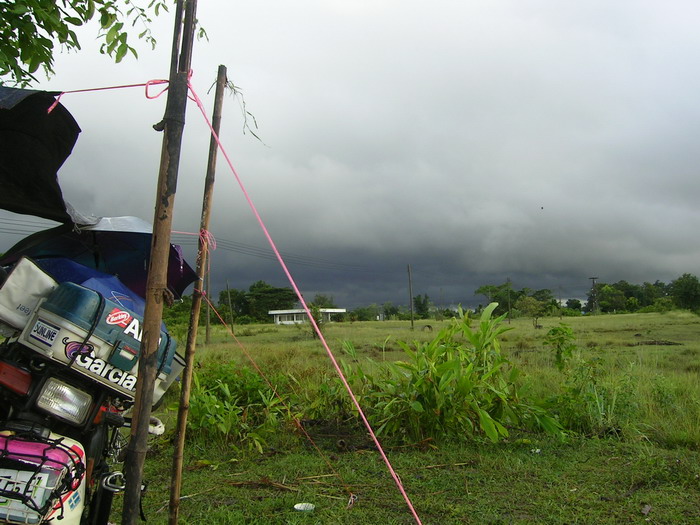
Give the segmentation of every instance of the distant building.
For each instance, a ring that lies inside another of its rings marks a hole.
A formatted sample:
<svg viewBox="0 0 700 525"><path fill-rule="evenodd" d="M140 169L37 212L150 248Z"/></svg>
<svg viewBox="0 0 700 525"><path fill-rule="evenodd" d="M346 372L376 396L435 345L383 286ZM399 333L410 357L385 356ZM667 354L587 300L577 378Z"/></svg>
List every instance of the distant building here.
<svg viewBox="0 0 700 525"><path fill-rule="evenodd" d="M278 325L300 324L308 321L307 315L304 309L291 309L289 310L274 310L268 311L268 314L273 316L274 323ZM331 322L331 316L338 314L342 314L346 313L346 309L342 308L320 308L319 311L322 318L322 322Z"/></svg>

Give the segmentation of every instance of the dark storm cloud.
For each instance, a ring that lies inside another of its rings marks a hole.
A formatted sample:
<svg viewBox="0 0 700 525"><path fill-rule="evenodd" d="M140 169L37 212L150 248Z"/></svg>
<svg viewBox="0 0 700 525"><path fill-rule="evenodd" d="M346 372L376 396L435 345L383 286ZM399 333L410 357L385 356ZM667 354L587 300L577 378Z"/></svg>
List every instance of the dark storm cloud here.
<svg viewBox="0 0 700 525"><path fill-rule="evenodd" d="M608 281L669 281L685 272L700 273L700 248L695 240L700 220L697 210L700 121L700 73L695 65L700 37L693 23L700 10L694 3L506 1L482 2L305 1L291 3L209 2L199 5L199 17L210 39L196 43L192 82L209 106L207 92L219 63L227 64L230 78L243 89L247 109L255 116L261 141L245 132L240 98L225 100L222 140L281 252L335 263L313 265L297 260L289 265L304 294L332 294L341 306L408 301L406 266L413 266L414 294L427 293L436 303L479 302L472 292L482 284L499 284L510 278L516 287L547 288L566 297L583 297L593 275ZM150 126L161 118L164 99L146 101L139 89L87 95L66 95L63 100L85 131L60 176L68 199L81 209L100 215L134 214L151 220L161 137ZM114 65L90 50L58 58L56 78L41 87L69 89L140 82L166 75L170 20L159 23L161 46L154 54L142 48L140 60ZM175 230L196 232L209 137L195 108L190 103L175 214ZM220 157L211 230L218 238L267 249L266 241L230 173ZM214 254L213 288L246 287L259 278L283 286L286 278L273 260L223 246Z"/></svg>

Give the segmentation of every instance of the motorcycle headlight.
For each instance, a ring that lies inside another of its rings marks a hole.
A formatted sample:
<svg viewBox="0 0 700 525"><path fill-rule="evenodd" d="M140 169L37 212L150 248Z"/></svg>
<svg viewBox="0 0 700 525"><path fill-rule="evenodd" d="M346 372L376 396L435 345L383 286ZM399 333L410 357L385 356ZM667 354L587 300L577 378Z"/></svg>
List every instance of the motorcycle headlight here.
<svg viewBox="0 0 700 525"><path fill-rule="evenodd" d="M49 378L45 383L41 391L37 402L37 406L53 415L70 423L78 425L84 422L89 412L92 405L92 396L85 392L55 378Z"/></svg>

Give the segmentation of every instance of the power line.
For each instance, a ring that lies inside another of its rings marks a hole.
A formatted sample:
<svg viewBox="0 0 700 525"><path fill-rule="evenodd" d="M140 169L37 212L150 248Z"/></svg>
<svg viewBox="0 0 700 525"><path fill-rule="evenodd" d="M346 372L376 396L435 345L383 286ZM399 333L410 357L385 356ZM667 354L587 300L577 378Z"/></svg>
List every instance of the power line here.
<svg viewBox="0 0 700 525"><path fill-rule="evenodd" d="M283 253L281 254L285 261L291 263L301 266L305 266L336 270L367 272L373 271L370 267L359 265L345 263L335 260L306 256L289 253ZM250 245L243 243L217 238L216 243L217 249L221 249L268 260L277 260L276 255L271 250ZM198 243L194 238L180 234L173 234L174 241L183 246L194 246Z"/></svg>
<svg viewBox="0 0 700 525"><path fill-rule="evenodd" d="M282 255L286 262L300 266L312 267L322 269L361 272L377 272L369 267L365 266L345 263L335 260L306 256L290 253L283 253ZM5 218L0 218L0 233L15 235L29 235L41 230L52 227L50 223L28 220ZM217 248L245 255L268 260L277 260L276 256L272 250L225 239L217 239ZM173 242L185 246L197 246L198 242L194 236L182 234L173 234Z"/></svg>

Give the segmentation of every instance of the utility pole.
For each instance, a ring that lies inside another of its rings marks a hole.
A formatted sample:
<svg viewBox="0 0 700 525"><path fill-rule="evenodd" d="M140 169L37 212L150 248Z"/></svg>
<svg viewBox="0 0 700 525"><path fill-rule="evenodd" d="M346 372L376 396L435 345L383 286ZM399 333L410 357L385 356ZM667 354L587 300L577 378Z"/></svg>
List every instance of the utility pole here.
<svg viewBox="0 0 700 525"><path fill-rule="evenodd" d="M230 325L233 326L233 320L234 322L233 316L233 312L231 298L229 284L228 279L226 282L227 300L228 298L229 313Z"/></svg>
<svg viewBox="0 0 700 525"><path fill-rule="evenodd" d="M410 267L410 263L407 268L408 270L409 294L410 315L411 325L411 330L415 329L414 328L414 303L413 299L412 280L411 265Z"/></svg>
<svg viewBox="0 0 700 525"><path fill-rule="evenodd" d="M597 303L597 298L596 281L599 277L588 277L592 281L590 297L590 301L592 304L588 306L590 306L589 311L593 314L597 313L598 306Z"/></svg>
<svg viewBox="0 0 700 525"><path fill-rule="evenodd" d="M185 365L181 383L181 391L175 439L175 450L173 456L169 510L169 525L177 525L178 520L182 478L182 471L187 420L189 409L196 343L202 299L202 277L206 274L208 283L209 272L207 272L209 255L207 242L200 236L196 271L198 279L195 283L185 357ZM202 232L208 231L210 219L218 146L216 139L212 134L210 146L204 190L200 228ZM219 135L224 91L226 86L226 66L220 65L218 69L215 98L212 121L212 127L217 136ZM207 285L206 293L210 291Z"/></svg>
<svg viewBox="0 0 700 525"><path fill-rule="evenodd" d="M511 321L511 282L510 278L507 278L507 291L508 311L508 322L510 325Z"/></svg>
<svg viewBox="0 0 700 525"><path fill-rule="evenodd" d="M197 4L197 0L178 0L176 6L170 74L165 114L162 122L155 128L163 131L163 136L147 285L146 302L143 323L143 333L131 430L131 438L127 447L127 458L124 469L126 482L122 514L122 525L136 525L139 515L143 469L147 450L148 428L151 413L157 368L156 355L160 337L163 303L169 299L167 285L167 271L172 225L174 201L176 190L188 92L188 77L190 72Z"/></svg>

